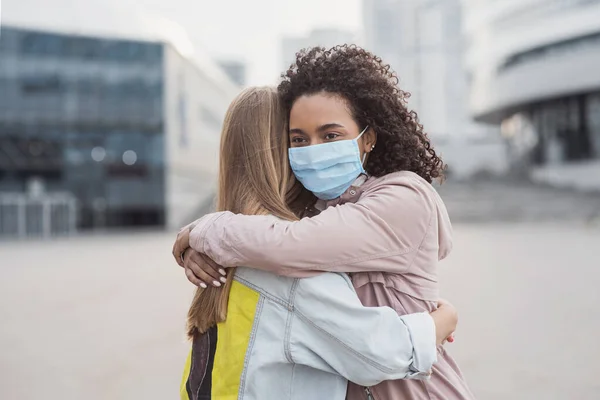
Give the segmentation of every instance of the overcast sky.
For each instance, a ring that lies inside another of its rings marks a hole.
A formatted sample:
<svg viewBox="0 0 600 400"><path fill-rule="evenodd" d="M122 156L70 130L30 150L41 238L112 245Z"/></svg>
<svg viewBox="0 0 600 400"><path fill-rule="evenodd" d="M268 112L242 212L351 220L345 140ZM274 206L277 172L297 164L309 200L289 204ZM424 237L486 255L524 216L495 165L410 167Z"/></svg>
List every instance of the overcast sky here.
<svg viewBox="0 0 600 400"><path fill-rule="evenodd" d="M6 23L17 23L49 28L86 31L90 27L94 30L113 31L117 34L138 29L138 25L145 21L145 29L152 29L153 24L147 21L161 20L162 27L180 25L187 33L193 43L215 57L241 59L248 64L248 79L250 84L270 84L276 82L279 74L280 56L280 41L283 36L304 34L315 28L336 28L355 31L361 30L361 0L181 0L0 0L2 4L2 20Z"/></svg>

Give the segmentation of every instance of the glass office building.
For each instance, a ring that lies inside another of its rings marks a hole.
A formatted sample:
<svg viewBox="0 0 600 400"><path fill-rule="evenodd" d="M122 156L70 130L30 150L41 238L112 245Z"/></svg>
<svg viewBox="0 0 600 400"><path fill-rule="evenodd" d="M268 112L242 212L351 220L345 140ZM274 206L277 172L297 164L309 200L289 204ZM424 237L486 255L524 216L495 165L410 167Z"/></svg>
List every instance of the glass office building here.
<svg viewBox="0 0 600 400"><path fill-rule="evenodd" d="M74 35L3 26L0 32L0 192L22 192L31 179L42 179L47 191L71 192L78 200L78 224L80 228L146 225L173 226L185 222L186 213L191 213L213 192L220 124L225 110L236 89L224 76L207 73L167 43Z"/></svg>

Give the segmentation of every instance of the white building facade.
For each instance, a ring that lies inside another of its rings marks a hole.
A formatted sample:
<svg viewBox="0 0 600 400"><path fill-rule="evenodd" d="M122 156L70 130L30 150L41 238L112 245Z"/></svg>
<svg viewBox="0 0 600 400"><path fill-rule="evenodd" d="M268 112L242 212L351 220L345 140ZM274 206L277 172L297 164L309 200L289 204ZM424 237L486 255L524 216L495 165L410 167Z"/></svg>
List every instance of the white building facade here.
<svg viewBox="0 0 600 400"><path fill-rule="evenodd" d="M478 120L501 125L503 134L510 146L511 162L513 166L533 172L534 177L551 183L600 189L600 0L530 0L476 1L469 0L464 2L466 13L465 31L470 43L466 59L471 78L470 109L473 116Z"/></svg>

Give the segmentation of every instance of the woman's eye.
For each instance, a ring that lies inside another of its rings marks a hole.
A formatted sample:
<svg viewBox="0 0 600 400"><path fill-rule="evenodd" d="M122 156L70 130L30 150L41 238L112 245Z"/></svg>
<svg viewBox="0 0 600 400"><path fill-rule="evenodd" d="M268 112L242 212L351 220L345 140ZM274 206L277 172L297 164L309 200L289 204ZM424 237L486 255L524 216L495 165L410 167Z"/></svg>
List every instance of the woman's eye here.
<svg viewBox="0 0 600 400"><path fill-rule="evenodd" d="M340 134L334 133L328 133L325 135L325 139L328 140L332 140L336 139L339 135Z"/></svg>
<svg viewBox="0 0 600 400"><path fill-rule="evenodd" d="M304 138L300 137L294 137L292 138L291 139L291 143L302 143L304 142Z"/></svg>

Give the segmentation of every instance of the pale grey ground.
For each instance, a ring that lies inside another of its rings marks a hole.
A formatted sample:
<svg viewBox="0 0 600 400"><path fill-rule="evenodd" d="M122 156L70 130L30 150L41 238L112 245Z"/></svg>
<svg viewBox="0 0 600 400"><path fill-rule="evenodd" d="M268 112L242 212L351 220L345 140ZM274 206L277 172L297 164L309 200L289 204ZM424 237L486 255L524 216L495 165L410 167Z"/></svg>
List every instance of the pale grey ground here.
<svg viewBox="0 0 600 400"><path fill-rule="evenodd" d="M173 233L122 233L42 242L0 242L0 400L65 400L176 399L182 366L188 347L183 334L185 314L192 290L169 254ZM489 223L457 223L455 227L455 248L451 256L441 267L443 294L458 307L461 317L457 341L448 347L458 360L478 398L486 400L505 400L600 399L600 346L596 343L600 330L600 260L600 228L593 222L584 224L582 215L575 215L567 222ZM460 215L485 206L464 202L459 195L448 195L449 207L458 220L467 220ZM561 208L572 209L575 200L567 198ZM539 204L544 199L532 197ZM502 191L504 197L515 198ZM467 210L459 210L463 202Z"/></svg>

